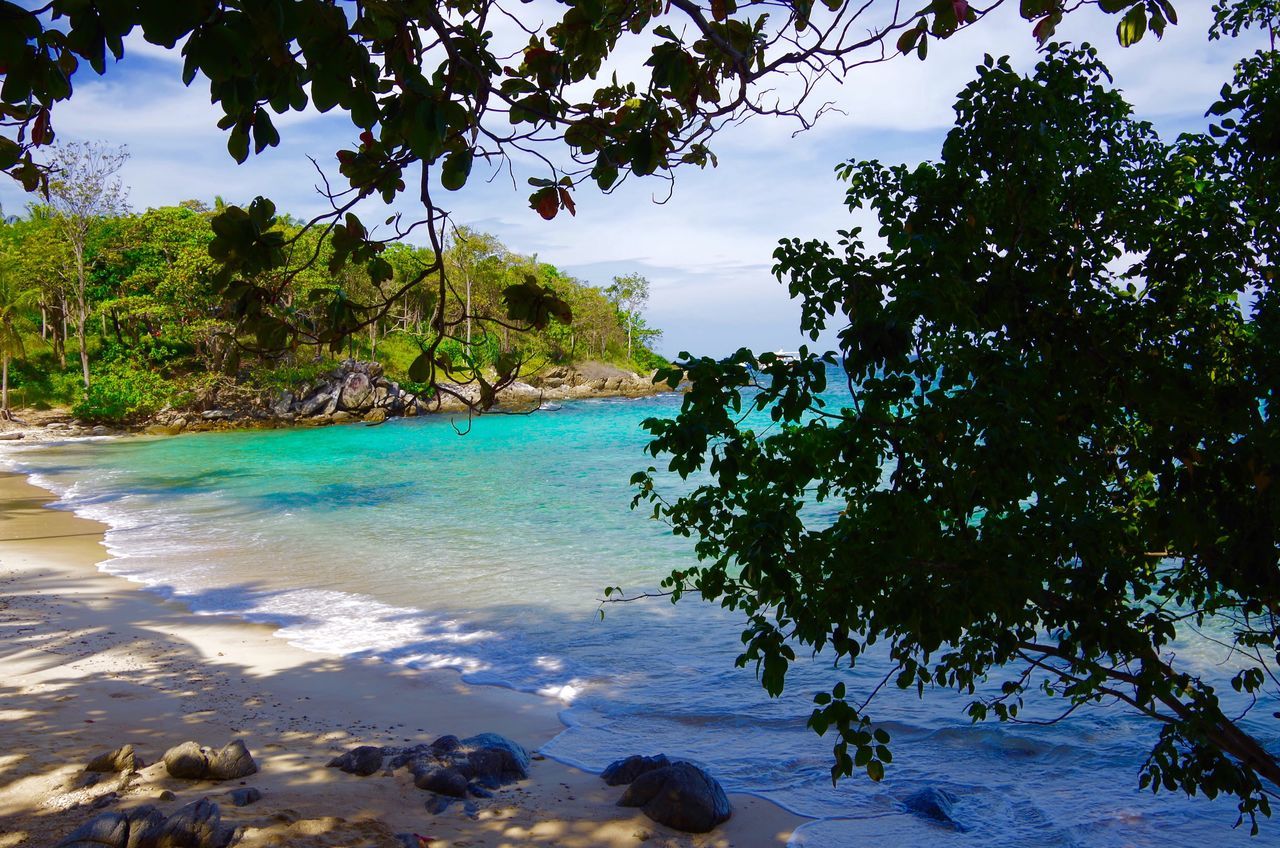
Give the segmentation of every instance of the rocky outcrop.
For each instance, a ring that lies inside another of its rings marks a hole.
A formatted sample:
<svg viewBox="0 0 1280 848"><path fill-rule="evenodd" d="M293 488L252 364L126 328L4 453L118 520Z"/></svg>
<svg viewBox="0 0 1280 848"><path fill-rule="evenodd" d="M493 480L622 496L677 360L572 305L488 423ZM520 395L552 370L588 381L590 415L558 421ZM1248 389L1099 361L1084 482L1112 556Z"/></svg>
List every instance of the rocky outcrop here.
<svg viewBox="0 0 1280 848"><path fill-rule="evenodd" d="M207 799L202 799L182 808L167 818L153 806L145 805L127 811L105 813L84 824L58 843L58 848L224 848L231 840L232 832L222 826L219 807Z"/></svg>
<svg viewBox="0 0 1280 848"><path fill-rule="evenodd" d="M490 797L487 791L529 777L530 755L520 744L498 734L485 733L463 739L450 735L440 737L431 743L405 747L390 747L358 746L331 760L327 765L352 774L370 775L385 767L390 770L406 769L419 789L449 798Z"/></svg>
<svg viewBox="0 0 1280 848"><path fill-rule="evenodd" d="M136 753L132 744L127 744L114 750L99 755L93 758L85 767L86 772L110 773L138 771L145 766L145 762Z"/></svg>
<svg viewBox="0 0 1280 848"><path fill-rule="evenodd" d="M171 777L186 779L231 780L255 774L259 768L242 740L236 739L219 750L203 747L191 740L166 751L163 758L166 769Z"/></svg>
<svg viewBox="0 0 1280 848"><path fill-rule="evenodd" d="M648 768L636 776L618 802L619 806L640 807L647 816L657 822L682 831L697 833L707 832L730 818L732 811L730 803L719 782L703 769L684 761L676 761L657 768ZM633 757L615 764L638 760L642 763L646 758Z"/></svg>

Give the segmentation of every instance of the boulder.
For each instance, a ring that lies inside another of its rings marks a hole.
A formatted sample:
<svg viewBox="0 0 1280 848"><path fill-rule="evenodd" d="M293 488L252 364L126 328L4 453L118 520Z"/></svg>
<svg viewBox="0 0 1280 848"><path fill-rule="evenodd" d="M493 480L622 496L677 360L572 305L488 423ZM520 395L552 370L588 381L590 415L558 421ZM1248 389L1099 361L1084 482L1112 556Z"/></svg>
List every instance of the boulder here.
<svg viewBox="0 0 1280 848"><path fill-rule="evenodd" d="M317 392L304 401L298 409L298 415L304 417L310 417L321 413L329 402L333 399L333 391L326 386L324 391Z"/></svg>
<svg viewBox="0 0 1280 848"><path fill-rule="evenodd" d="M219 750L201 747L193 741L188 741L166 751L163 760L170 776L183 779L229 780L243 777L256 773L258 768L243 741L236 739Z"/></svg>
<svg viewBox="0 0 1280 848"><path fill-rule="evenodd" d="M953 809L956 799L954 795L946 790L933 787L926 787L915 792L903 799L903 806L910 812L916 815L942 824L961 832L966 832L970 829L954 819Z"/></svg>
<svg viewBox="0 0 1280 848"><path fill-rule="evenodd" d="M642 774L672 764L663 753L652 757L635 755L611 763L603 772L601 776L607 785L613 786L629 784Z"/></svg>
<svg viewBox="0 0 1280 848"><path fill-rule="evenodd" d="M20 432L4 432L0 434L0 440L9 441L14 441L24 439L24 433Z"/></svg>
<svg viewBox="0 0 1280 848"><path fill-rule="evenodd" d="M501 784L527 778L530 764L530 756L525 748L512 740L495 733L483 733L460 740L460 746L468 751L468 759L476 770L476 776L496 778ZM477 752L491 752L494 756L483 754L476 758ZM480 771L478 765L482 761L486 771Z"/></svg>
<svg viewBox="0 0 1280 848"><path fill-rule="evenodd" d="M114 750L100 754L92 759L85 767L85 772L127 772L136 771L144 767L145 763L136 753L131 744L127 744Z"/></svg>
<svg viewBox="0 0 1280 848"><path fill-rule="evenodd" d="M368 776L374 774L382 767L383 759L383 752L381 748L373 746L359 746L329 761L326 767L337 768L343 772L363 776Z"/></svg>
<svg viewBox="0 0 1280 848"><path fill-rule="evenodd" d="M370 408L373 391L372 382L367 374L358 371L354 371L346 375L339 394L338 403L339 408L348 411L362 411Z"/></svg>
<svg viewBox="0 0 1280 848"><path fill-rule="evenodd" d="M162 758L169 776L182 779L202 779L208 772L208 762L204 750L195 741L187 741L166 751Z"/></svg>
<svg viewBox="0 0 1280 848"><path fill-rule="evenodd" d="M291 411L295 401L293 393L288 391L281 392L276 401L272 406L272 412L277 416L283 416Z"/></svg>
<svg viewBox="0 0 1280 848"><path fill-rule="evenodd" d="M329 415L329 419L334 423L340 423L353 420L353 415L349 412L342 410L338 410Z"/></svg>
<svg viewBox="0 0 1280 848"><path fill-rule="evenodd" d="M231 833L221 828L221 814L217 804L203 798L185 806L169 817L165 822L156 844L157 848L224 848L230 839Z"/></svg>
<svg viewBox="0 0 1280 848"><path fill-rule="evenodd" d="M382 386L375 386L372 390L369 400L368 405L375 408L388 406L391 396L386 388Z"/></svg>
<svg viewBox="0 0 1280 848"><path fill-rule="evenodd" d="M238 739L229 743L209 758L209 764L210 776L216 780L225 780L236 779L253 774L258 771L258 767L243 741Z"/></svg>
<svg viewBox="0 0 1280 848"><path fill-rule="evenodd" d="M95 436L105 436L110 434L110 429L103 425L96 425L91 429L91 433ZM175 426L179 426L180 429L186 425L185 419L179 419L175 422Z"/></svg>
<svg viewBox="0 0 1280 848"><path fill-rule="evenodd" d="M688 762L676 761L667 766L642 773L632 782L618 802L619 806L640 807L647 816L657 822L682 831L697 833L707 832L730 818L732 811L728 799L719 783L704 770Z"/></svg>
<svg viewBox="0 0 1280 848"><path fill-rule="evenodd" d="M150 805L145 805L126 812L111 812L100 815L78 828L57 844L59 848L150 848L157 848L159 836L165 821L165 817Z"/></svg>
<svg viewBox="0 0 1280 848"><path fill-rule="evenodd" d="M384 423L388 418L388 410L384 408L376 407L364 415L363 420L368 424L374 425Z"/></svg>
<svg viewBox="0 0 1280 848"><path fill-rule="evenodd" d="M216 421L229 420L234 417L234 411L226 409L212 409L201 413L201 418L207 421Z"/></svg>

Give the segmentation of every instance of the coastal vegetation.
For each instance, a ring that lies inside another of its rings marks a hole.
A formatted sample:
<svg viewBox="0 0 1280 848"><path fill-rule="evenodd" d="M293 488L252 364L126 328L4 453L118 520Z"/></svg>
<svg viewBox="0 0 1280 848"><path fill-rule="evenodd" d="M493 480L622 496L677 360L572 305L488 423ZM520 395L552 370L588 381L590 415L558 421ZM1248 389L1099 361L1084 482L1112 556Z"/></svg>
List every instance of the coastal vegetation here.
<svg viewBox="0 0 1280 848"><path fill-rule="evenodd" d="M850 210L870 209L879 232L842 231L838 243L788 238L775 250L776 273L803 306L802 329L813 338L834 330L840 350L786 358L743 350L721 361L682 355L669 376L693 381L678 418L648 420L652 453L697 486L669 499L656 469L636 475L637 501L695 542L701 564L673 572L663 585L675 600L688 593L739 611L747 619L739 665L753 664L769 693L780 694L798 652L814 651L840 667L887 659L889 674L856 690L842 681L815 696L810 728L835 735L833 780L860 770L879 781L892 761L889 733L871 719L883 686L913 690L954 689L970 697L971 718L1050 724L1081 709L1118 704L1152 720L1153 743L1139 780L1148 789L1232 797L1255 833L1280 789L1280 750L1276 749L1280 669L1280 436L1274 411L1280 372L1280 301L1274 288L1280 237L1280 58L1273 46L1280 10L1274 3L1218 3L1211 37L1227 39L1253 27L1271 35L1273 47L1245 57L1208 110L1209 128L1168 142L1132 113L1092 48L1050 44L1029 76L989 56L955 102L957 118L937 160L913 166L854 160L838 167ZM822 397L832 378L848 384L852 406L835 409ZM772 421L765 430L742 423L751 409Z"/></svg>
<svg viewBox="0 0 1280 848"><path fill-rule="evenodd" d="M379 359L388 376L417 391L423 387L413 365L428 345L439 339L439 356L451 366L442 377L464 383L478 374L494 384L496 369L516 362L524 373L590 359L645 372L666 362L650 350L660 333L646 324L635 303L572 277L550 264L512 251L494 236L462 227L451 231L442 260L460 286L448 292L444 335L432 323L435 279L406 284L434 261L431 250L398 242L383 254L393 271L390 279L375 284L360 266L329 271L334 240L283 215L274 231L290 242L292 259L275 271L273 281L298 331L284 340L260 337L247 326L243 308L217 287L210 249L222 200L210 207L195 200L131 214L117 201L96 210L68 210L55 198L70 195L100 199L125 192L100 174L73 189L55 181L52 205L33 204L25 216L0 222L0 351L3 355L5 388L19 406L67 405L85 421L138 422L165 406L203 410L217 393L233 387L274 393L293 389L334 368L337 358ZM547 322L540 331L501 321L504 289L527 278L555 293L573 310L573 323ZM322 330L334 302L384 301L383 291L399 289L376 314L355 314L362 327L339 338L325 336ZM81 145L58 151L71 176L123 152L97 145ZM622 278L647 289L647 280L634 274Z"/></svg>

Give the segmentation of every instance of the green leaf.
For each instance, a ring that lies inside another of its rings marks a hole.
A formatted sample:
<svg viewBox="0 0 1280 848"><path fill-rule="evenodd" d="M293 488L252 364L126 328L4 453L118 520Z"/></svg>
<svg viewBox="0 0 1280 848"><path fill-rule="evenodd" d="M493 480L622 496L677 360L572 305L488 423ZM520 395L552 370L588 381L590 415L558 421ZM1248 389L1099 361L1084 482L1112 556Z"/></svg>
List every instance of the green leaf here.
<svg viewBox="0 0 1280 848"><path fill-rule="evenodd" d="M452 153L445 158L441 174L441 183L447 190L454 191L460 189L465 185L471 170L473 161L473 151L470 148Z"/></svg>
<svg viewBox="0 0 1280 848"><path fill-rule="evenodd" d="M430 352L423 352L416 357L410 365L407 372L410 379L418 383L425 383L431 378L432 368L432 358Z"/></svg>

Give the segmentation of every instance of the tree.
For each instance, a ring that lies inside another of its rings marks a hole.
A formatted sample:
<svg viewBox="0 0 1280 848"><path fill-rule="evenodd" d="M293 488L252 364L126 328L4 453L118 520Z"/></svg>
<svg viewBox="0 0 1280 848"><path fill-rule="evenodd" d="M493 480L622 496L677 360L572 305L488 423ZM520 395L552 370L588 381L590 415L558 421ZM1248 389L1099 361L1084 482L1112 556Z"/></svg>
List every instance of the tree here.
<svg viewBox="0 0 1280 848"><path fill-rule="evenodd" d="M1255 735L1280 693L1280 432L1274 412L1280 380L1280 302L1273 287L1280 235L1280 54L1265 51L1245 60L1215 106L1211 131L1166 144L1132 115L1093 52L1052 45L1029 78L989 58L956 102L957 121L936 161L913 168L855 161L839 167L851 208L868 207L879 218L878 247L851 228L837 242L786 240L776 251L776 272L802 304L803 328L814 340L825 327L838 328L839 351L819 356L805 348L797 361L743 351L723 361L684 358L667 377L692 380L677 419L648 421L652 452L697 485L668 501L652 468L635 476L640 502L696 543L699 565L672 573L663 585L676 599L689 591L742 613L749 621L739 665L756 664L763 687L778 695L798 649L810 649L851 667L869 650L891 659L890 681L919 693L942 686L971 695L970 717L1020 721L1030 692L1060 700L1062 715L1100 703L1121 703L1151 719L1160 731L1139 779L1144 788L1233 796L1254 829L1280 790L1280 761ZM891 758L888 733L872 724L870 705L879 686L855 693L842 682L816 696L809 727L835 733L833 780L861 769L878 781ZM1214 34L1233 34L1232 26L1276 24L1275 4L1219 4ZM1222 650L1221 674L1237 697L1175 653L1176 640ZM830 371L849 388L853 401L839 409L824 400ZM741 419L744 408L769 422L758 431Z"/></svg>
<svg viewBox="0 0 1280 848"><path fill-rule="evenodd" d="M75 299L77 336L84 388L89 389L90 376L86 326L90 315L88 296L89 264L88 248L91 231L104 217L121 214L125 209L127 193L116 176L128 158L128 152L122 148L113 149L104 144L75 142L56 148L54 155L54 175L49 184L49 196L55 219L70 249L73 266L71 278Z"/></svg>
<svg viewBox="0 0 1280 848"><path fill-rule="evenodd" d="M447 315L448 272L441 260L450 219L442 193L462 189L478 164L495 175L523 160L538 162L528 206L546 220L576 210L575 191L590 184L607 193L630 176L670 179L676 167L715 164L709 143L719 130L752 115L787 116L807 127L826 107L807 105L819 81L909 52L924 59L930 43L976 23L988 13L964 0L932 0L915 12L890 1L774 4L773 0L673 0L667 4L636 0L562 4L562 17L549 23L501 0L401 1L349 4L331 0L197 0L193 2L84 3L55 0L34 10L0 0L0 62L5 78L0 94L0 168L32 190L48 183L39 148L54 141L54 107L73 96L72 76L82 61L104 75L135 28L151 44L182 51L184 82L207 79L212 101L223 109L228 151L239 163L280 143L272 116L311 107L345 112L359 141L335 154L341 181L325 179L333 209L309 222L334 237L333 272L349 262L363 266L381 297L362 304L337 297L325 306L324 343L340 347L345 336L380 320L402 294L431 279L437 288L434 322L440 330L419 370L430 382L443 362L436 355L458 317ZM262 272L282 266L286 252L269 200L220 210L212 253L223 265L220 283L259 337L284 343L307 330L281 302L280 288L261 283ZM525 280L507 286L507 326L540 329L547 320L570 319L568 305L545 287ZM1170 0L1102 0L1099 7L1122 17L1120 35L1127 44L1175 19ZM413 279L382 289L393 274L384 249L421 225L430 237L435 260ZM416 221L389 218L386 237L374 234L355 211L362 200L376 196L389 203L408 190L418 195L424 212ZM1068 9L1086 5L1070 0L1021 0L1037 39L1047 40ZM643 44L649 58L634 72L601 73L633 43ZM516 37L500 37L499 18L516 22Z"/></svg>
<svg viewBox="0 0 1280 848"><path fill-rule="evenodd" d="M25 356L25 346L22 333L25 312L34 303L33 290L21 288L6 261L0 268L0 416L7 420L12 417L9 400L9 369L12 358Z"/></svg>
<svg viewBox="0 0 1280 848"><path fill-rule="evenodd" d="M627 333L627 358L633 358L633 331L640 313L648 303L650 282L644 277L635 273L614 277L612 283L604 292L624 317Z"/></svg>

